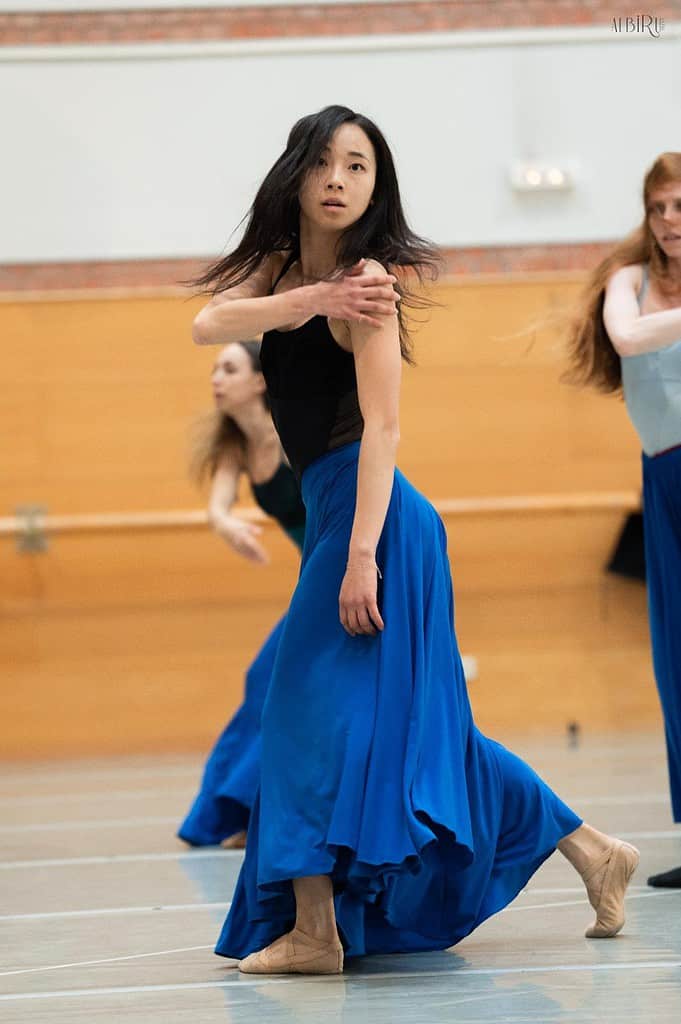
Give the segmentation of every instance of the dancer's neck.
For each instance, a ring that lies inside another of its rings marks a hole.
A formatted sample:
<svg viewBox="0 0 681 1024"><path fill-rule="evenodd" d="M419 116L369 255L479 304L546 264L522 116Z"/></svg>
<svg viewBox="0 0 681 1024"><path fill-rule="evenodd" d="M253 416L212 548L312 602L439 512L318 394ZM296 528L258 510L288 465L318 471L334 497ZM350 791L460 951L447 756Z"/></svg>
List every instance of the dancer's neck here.
<svg viewBox="0 0 681 1024"><path fill-rule="evenodd" d="M324 232L301 215L300 226L300 262L303 284L310 284L328 277L337 269L337 247L342 232Z"/></svg>
<svg viewBox="0 0 681 1024"><path fill-rule="evenodd" d="M269 412L259 399L257 402L234 411L229 414L245 437L250 449L256 449L270 444L278 438Z"/></svg>

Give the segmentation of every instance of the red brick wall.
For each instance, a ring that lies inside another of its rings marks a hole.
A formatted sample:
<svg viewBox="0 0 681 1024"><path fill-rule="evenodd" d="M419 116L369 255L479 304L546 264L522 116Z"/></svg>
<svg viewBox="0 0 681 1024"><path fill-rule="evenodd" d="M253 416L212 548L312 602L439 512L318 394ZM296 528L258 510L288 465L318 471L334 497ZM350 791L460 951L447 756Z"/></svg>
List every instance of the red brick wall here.
<svg viewBox="0 0 681 1024"><path fill-rule="evenodd" d="M150 288L175 286L193 276L206 265L208 257L204 260L90 261L65 263L0 265L0 293L73 289L121 288ZM614 243L604 241L593 243L489 247L450 248L444 251L444 273L455 275L530 273L553 271L579 271L593 267Z"/></svg>
<svg viewBox="0 0 681 1024"><path fill-rule="evenodd" d="M442 0L441 2L372 4L307 4L303 6L218 8L86 13L0 14L0 45L181 41L407 33L541 26L581 26L610 24L614 15L634 14L639 8L626 0L614 5L610 0ZM681 0L656 1L651 8L652 15L670 20L681 18Z"/></svg>

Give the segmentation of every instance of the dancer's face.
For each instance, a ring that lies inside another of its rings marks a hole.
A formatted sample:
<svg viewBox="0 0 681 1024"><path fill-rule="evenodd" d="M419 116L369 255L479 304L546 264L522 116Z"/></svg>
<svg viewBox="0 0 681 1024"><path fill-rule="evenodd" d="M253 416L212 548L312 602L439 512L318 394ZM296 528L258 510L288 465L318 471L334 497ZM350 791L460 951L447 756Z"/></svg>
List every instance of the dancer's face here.
<svg viewBox="0 0 681 1024"><path fill-rule="evenodd" d="M306 218L314 225L325 231L340 232L359 220L370 204L376 179L376 159L373 145L364 131L355 124L345 124L338 128L320 158L318 166L307 174L299 194L302 218Z"/></svg>
<svg viewBox="0 0 681 1024"><path fill-rule="evenodd" d="M228 414L246 406L255 401L260 399L265 389L264 379L262 374L254 370L248 354L239 343L230 343L221 350L216 360L211 376L212 389L216 406L220 412Z"/></svg>
<svg viewBox="0 0 681 1024"><path fill-rule="evenodd" d="M681 183L672 183L651 192L648 203L648 224L658 244L669 258L681 259Z"/></svg>

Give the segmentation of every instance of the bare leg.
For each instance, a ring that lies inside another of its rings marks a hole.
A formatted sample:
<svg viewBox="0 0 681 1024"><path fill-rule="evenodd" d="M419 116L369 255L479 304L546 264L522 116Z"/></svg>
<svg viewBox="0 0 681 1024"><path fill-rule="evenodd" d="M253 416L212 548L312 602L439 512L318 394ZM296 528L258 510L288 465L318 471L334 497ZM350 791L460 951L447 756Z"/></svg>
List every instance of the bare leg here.
<svg viewBox="0 0 681 1024"><path fill-rule="evenodd" d="M273 974L290 973L313 974L340 974L343 968L343 952L336 926L331 879L327 876L309 876L292 880L296 901L296 922L293 930L262 950L252 954L240 962L239 969L244 973Z"/></svg>
<svg viewBox="0 0 681 1024"><path fill-rule="evenodd" d="M247 835L246 831L240 831L228 837L221 842L221 846L226 849L243 849L246 847Z"/></svg>
<svg viewBox="0 0 681 1024"><path fill-rule="evenodd" d="M586 932L587 937L599 938L612 937L620 931L624 924L624 898L626 889L639 861L639 854L635 847L600 832L585 823L558 844L558 848L583 878L589 900L597 915L595 923Z"/></svg>
<svg viewBox="0 0 681 1024"><path fill-rule="evenodd" d="M333 899L333 890L331 880L327 875L296 878L293 883L297 911L295 929L300 931L324 943L332 943L338 941L338 936Z"/></svg>

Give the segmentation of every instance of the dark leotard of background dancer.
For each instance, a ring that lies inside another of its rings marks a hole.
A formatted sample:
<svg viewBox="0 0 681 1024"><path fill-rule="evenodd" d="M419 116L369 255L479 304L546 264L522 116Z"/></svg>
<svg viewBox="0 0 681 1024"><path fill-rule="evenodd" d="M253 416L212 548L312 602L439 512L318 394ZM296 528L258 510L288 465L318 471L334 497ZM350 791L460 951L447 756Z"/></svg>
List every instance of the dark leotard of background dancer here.
<svg viewBox="0 0 681 1024"><path fill-rule="evenodd" d="M640 226L602 261L589 278L570 337L575 379L609 392L623 392L627 409L643 447L644 517L645 554L650 626L655 674L664 717L673 817L681 823L681 152L670 152L660 155L645 176L643 187L644 219ZM681 889L681 866L651 877L649 885Z"/></svg>
<svg viewBox="0 0 681 1024"><path fill-rule="evenodd" d="M263 331L262 363L275 424L302 489L307 516L301 574L285 621L263 714L261 783L251 817L245 860L216 952L239 959L244 973L340 973L345 956L447 948L511 902L557 845L581 874L597 918L587 935L606 938L622 928L625 889L638 860L637 850L584 824L527 765L474 726L454 630L452 586L444 525L432 506L395 467L402 358L409 358L410 341L406 311L415 301L413 274L433 266L437 252L406 225L391 152L376 124L345 107L334 106L300 119L259 190L239 247L207 271L200 282L217 293L194 322L197 343L220 343Z"/></svg>
<svg viewBox="0 0 681 1024"><path fill-rule="evenodd" d="M275 519L301 550L304 542L305 512L296 478L285 459L271 418L259 356L260 345L258 341L232 342L221 351L213 368L212 383L216 410L196 438L193 471L198 480L209 474L212 480L209 513L212 526L240 555L256 563L267 562L267 555L259 540L261 528L231 514L240 476L245 473L258 506ZM273 629L246 673L244 702L219 737L207 761L198 795L177 834L193 846L216 845L243 846L260 773L260 721L284 619Z"/></svg>

